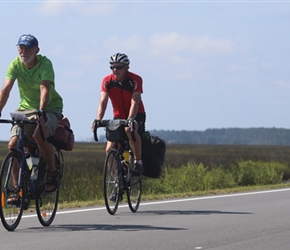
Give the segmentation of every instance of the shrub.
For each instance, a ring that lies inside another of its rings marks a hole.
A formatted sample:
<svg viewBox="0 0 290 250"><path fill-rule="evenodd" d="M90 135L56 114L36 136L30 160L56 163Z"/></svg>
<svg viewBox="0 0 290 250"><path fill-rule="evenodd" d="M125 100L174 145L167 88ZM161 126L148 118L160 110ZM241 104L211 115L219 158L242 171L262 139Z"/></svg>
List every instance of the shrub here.
<svg viewBox="0 0 290 250"><path fill-rule="evenodd" d="M238 173L237 173L235 168L235 173L237 176L237 184L241 186L257 185L261 185L274 184L281 183L283 178L283 174L278 170L277 165L281 170L281 164L275 163L267 163L261 162L245 161L247 162L242 162L238 164Z"/></svg>

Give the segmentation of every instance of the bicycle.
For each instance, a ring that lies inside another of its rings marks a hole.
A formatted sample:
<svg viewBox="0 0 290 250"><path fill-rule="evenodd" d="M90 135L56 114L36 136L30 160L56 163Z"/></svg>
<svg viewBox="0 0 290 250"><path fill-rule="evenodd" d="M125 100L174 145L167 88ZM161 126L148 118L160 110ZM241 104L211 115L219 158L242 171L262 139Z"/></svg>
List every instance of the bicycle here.
<svg viewBox="0 0 290 250"><path fill-rule="evenodd" d="M37 121L32 121L27 119L24 114L16 113L11 113L12 119L0 119L0 123L8 123L19 126L17 144L17 148L11 148L4 158L1 166L0 175L0 188L1 198L0 215L3 226L9 231L14 231L19 224L22 217L23 211L28 209L31 200L35 200L35 208L39 222L44 226L49 226L53 221L55 217L57 209L59 197L59 188L52 192L45 192L46 174L46 164L39 151L36 143L28 139L23 129L26 124L37 124ZM57 168L59 172L58 179L61 180L63 173L64 161L62 151L55 147L55 160ZM32 159L36 159L36 164L31 167L28 156L32 155ZM13 174L18 175L17 184L13 178ZM15 201L9 201L11 197L15 198ZM35 176L35 172L38 172L37 177ZM30 149L33 153L29 153Z"/></svg>
<svg viewBox="0 0 290 250"><path fill-rule="evenodd" d="M130 148L128 139L124 132L124 128L129 125L129 121L122 119L116 119L112 120L107 120L95 121L93 130L95 142L98 142L97 128L103 127L107 130L106 134L108 135L108 130L113 132L115 139L109 139L114 141L114 147L110 149L110 150L106 156L103 173L103 189L106 208L109 214L114 215L118 208L119 202L123 201L123 195L126 190L127 200L129 207L132 212L136 212L138 209L141 201L142 185L142 177L133 175L132 172L134 169L134 156L132 151ZM130 125L132 133L134 129L133 123Z"/></svg>

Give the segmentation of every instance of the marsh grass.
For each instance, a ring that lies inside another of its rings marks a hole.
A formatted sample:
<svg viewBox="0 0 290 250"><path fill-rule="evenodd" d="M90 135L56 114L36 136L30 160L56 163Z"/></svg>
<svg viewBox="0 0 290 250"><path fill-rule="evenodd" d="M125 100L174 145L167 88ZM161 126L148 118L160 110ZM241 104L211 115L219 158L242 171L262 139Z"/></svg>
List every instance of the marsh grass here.
<svg viewBox="0 0 290 250"><path fill-rule="evenodd" d="M167 147L163 172L161 178L155 179L143 177L143 189L142 200L153 199L157 199L214 193L232 192L235 190L246 190L250 188L278 187L290 184L282 184L290 178L290 146L250 146L220 145L171 145L170 143ZM105 156L105 144L89 143L76 143L73 152L63 152L65 163L64 176L61 183L60 200L60 208L65 207L73 207L103 204L103 168ZM7 141L0 144L0 156L1 162L7 151Z"/></svg>

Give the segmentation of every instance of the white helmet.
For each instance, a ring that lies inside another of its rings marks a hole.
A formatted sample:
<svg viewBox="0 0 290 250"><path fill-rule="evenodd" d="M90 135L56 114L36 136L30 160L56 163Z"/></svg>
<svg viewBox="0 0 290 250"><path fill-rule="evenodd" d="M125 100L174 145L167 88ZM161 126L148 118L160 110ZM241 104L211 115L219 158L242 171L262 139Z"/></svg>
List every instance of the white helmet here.
<svg viewBox="0 0 290 250"><path fill-rule="evenodd" d="M118 53L114 54L114 55L110 57L110 64L117 63L122 63L128 65L129 65L130 61L127 55L125 54L119 53Z"/></svg>

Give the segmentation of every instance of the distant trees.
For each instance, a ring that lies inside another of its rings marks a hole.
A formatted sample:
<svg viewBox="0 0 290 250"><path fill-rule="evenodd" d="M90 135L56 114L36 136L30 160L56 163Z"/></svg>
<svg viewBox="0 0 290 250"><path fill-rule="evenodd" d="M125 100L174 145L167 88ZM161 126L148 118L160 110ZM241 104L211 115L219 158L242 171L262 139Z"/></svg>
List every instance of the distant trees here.
<svg viewBox="0 0 290 250"><path fill-rule="evenodd" d="M179 131L171 130L152 130L149 132L153 135L157 135L163 139L170 144L226 144L249 145L290 145L290 129L276 128L226 128L221 129L208 129L204 131L189 131L183 130Z"/></svg>

